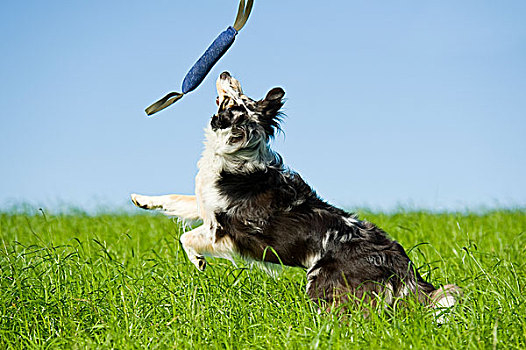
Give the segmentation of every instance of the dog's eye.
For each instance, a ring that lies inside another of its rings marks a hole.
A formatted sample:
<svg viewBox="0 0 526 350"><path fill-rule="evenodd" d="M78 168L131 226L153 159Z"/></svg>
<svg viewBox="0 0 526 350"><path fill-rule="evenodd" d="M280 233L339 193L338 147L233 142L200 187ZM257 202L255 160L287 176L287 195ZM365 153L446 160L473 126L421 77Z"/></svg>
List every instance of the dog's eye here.
<svg viewBox="0 0 526 350"><path fill-rule="evenodd" d="M216 105L219 106L219 96L217 96L216 99Z"/></svg>

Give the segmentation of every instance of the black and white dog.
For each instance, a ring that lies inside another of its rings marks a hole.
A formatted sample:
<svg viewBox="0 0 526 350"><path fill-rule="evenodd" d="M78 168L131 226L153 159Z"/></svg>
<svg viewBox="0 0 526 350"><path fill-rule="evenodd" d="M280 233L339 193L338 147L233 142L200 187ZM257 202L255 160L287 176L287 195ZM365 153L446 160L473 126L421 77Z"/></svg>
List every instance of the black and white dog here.
<svg viewBox="0 0 526 350"><path fill-rule="evenodd" d="M422 302L433 306L446 307L453 305L460 291L455 285L447 285L437 289L421 277L400 244L388 238L381 229L323 201L299 175L285 166L281 157L270 148L269 142L279 127L284 91L280 88L271 89L263 100L255 101L243 94L240 83L227 72L223 72L217 80L218 110L205 130L205 149L198 163L199 171L196 177L195 196L175 195L153 196L131 195L134 204L145 209L157 209L167 214L190 220L202 219L202 225L182 235L180 239L190 261L202 272L206 266L205 255L230 259L236 256L258 261L307 268L307 292L310 298L325 308L348 302L365 301L376 303L379 296L387 304L393 303L394 298L414 295Z"/></svg>

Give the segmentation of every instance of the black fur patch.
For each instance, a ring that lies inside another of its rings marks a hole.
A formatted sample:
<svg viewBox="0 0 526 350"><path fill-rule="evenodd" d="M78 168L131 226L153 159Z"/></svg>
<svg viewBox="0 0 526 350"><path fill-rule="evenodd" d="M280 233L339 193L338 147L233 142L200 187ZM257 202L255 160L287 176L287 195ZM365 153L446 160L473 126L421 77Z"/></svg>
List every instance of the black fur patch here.
<svg viewBox="0 0 526 350"><path fill-rule="evenodd" d="M273 159L260 170L262 165L245 168L245 164L251 160L241 159L236 168L224 169L215 183L215 187L227 202L227 206L214 213L217 221L216 238L229 236L240 254L248 258L287 265L307 268L308 288L307 293L314 300L323 300L327 302L343 302L388 293L392 296L407 293L413 293L423 298L436 289L432 285L424 281L414 267L401 245L391 239L380 229L368 222L359 220L353 215L331 205L320 199L314 190L296 173L289 170L283 166L279 155L263 159ZM280 88L274 88L266 95L265 99L249 104L253 110L248 111L246 105L221 109L211 122L213 128L232 128L232 136L237 138L236 129L243 131L246 138L254 130L264 128L267 143L279 126L279 111L283 104L284 91Z"/></svg>

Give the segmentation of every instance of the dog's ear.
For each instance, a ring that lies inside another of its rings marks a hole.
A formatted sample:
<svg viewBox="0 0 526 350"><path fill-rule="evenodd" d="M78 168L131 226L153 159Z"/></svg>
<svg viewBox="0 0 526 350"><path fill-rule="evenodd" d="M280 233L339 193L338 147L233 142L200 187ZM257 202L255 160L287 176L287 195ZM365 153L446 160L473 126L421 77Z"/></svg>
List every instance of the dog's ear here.
<svg viewBox="0 0 526 350"><path fill-rule="evenodd" d="M265 130L267 137L273 137L276 130L280 130L279 124L281 120L280 110L284 103L283 101L283 97L285 93L283 89L279 87L277 87L270 90L267 94L265 98L257 102L257 110L259 118L258 122Z"/></svg>
<svg viewBox="0 0 526 350"><path fill-rule="evenodd" d="M272 89L271 89L263 100L258 101L257 105L259 111L263 116L268 118L272 118L276 116L283 105L284 104L283 99L285 92L281 87L277 87Z"/></svg>

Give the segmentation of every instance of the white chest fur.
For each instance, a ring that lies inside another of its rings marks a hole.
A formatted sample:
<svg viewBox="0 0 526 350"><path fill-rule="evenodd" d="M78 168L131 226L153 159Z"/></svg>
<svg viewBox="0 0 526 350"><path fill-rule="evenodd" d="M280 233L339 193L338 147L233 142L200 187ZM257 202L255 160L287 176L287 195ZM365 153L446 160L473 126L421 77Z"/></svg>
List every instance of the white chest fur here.
<svg viewBox="0 0 526 350"><path fill-rule="evenodd" d="M224 142L221 136L217 134L209 128L205 130L206 141L205 139L205 148L201 158L198 163L198 172L195 183L195 189L200 216L203 218L204 224L211 224L215 227L215 220L214 213L220 209L226 207L226 198L220 194L216 185L224 165L223 154Z"/></svg>
<svg viewBox="0 0 526 350"><path fill-rule="evenodd" d="M198 163L199 170L196 179L196 187L195 191L199 208L199 213L205 224L211 224L215 227L215 220L214 213L227 209L228 201L227 197L221 194L217 187L217 182L223 170L232 173L247 173L256 170L265 168L276 159L276 155L271 151L264 137L264 132L261 130L251 133L251 139L244 143L233 143L229 142L232 136L230 129L222 129L214 131L209 126L205 131L205 147L201 158Z"/></svg>

